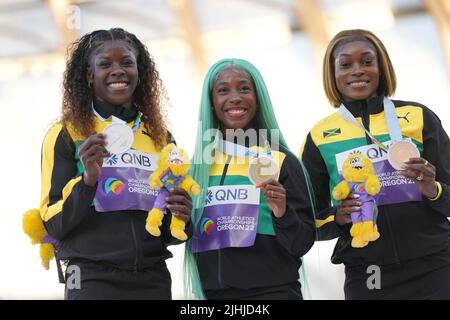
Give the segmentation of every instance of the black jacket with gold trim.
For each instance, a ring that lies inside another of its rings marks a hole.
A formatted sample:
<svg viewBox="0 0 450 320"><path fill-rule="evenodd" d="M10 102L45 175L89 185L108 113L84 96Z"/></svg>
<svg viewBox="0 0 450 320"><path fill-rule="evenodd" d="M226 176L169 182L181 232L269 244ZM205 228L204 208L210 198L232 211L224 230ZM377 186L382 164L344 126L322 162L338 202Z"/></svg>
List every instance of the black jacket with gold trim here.
<svg viewBox="0 0 450 320"><path fill-rule="evenodd" d="M399 203L379 206L378 227L381 237L363 248L351 248L350 225L339 227L334 221L336 207L331 206L330 191L334 186L330 178L336 169L335 154L364 145L372 144L370 138L361 130L343 118L336 112L317 123L309 133L301 153L301 157L313 181L319 212L316 222L319 240L328 240L339 237L332 256L332 263L350 265L390 264L417 258L444 250L449 246L450 222L446 217L450 217L450 141L437 116L428 108L418 103L393 100L403 136L411 138L418 146L422 156L436 167L436 180L442 184L443 192L439 199L432 201L424 197L421 201ZM345 104L347 108L357 119L361 120L367 130L381 141L388 133L381 96L365 101L357 101Z"/></svg>
<svg viewBox="0 0 450 320"><path fill-rule="evenodd" d="M173 256L167 249L167 245L179 244L179 240L172 238L169 229L171 214L166 215L163 221L161 237L153 237L145 229L146 220L148 212L137 210L119 211L102 213L98 213L92 205L96 191L97 186L91 187L84 184L82 177L84 169L82 164L78 157L78 146L85 140L69 128L69 138L62 128L61 124L55 124L47 133L43 143L42 150L41 215L48 233L59 241L57 258L63 260L80 259L104 263L121 269L139 271ZM149 154L159 154L142 123L135 135L132 148ZM132 122L136 116L137 112L128 115L121 110L114 110L112 106L95 105L102 117L107 118L112 114L128 122ZM110 123L111 118L104 122L95 117L95 132L102 132L103 127ZM192 236L192 226L189 222L186 227L187 236Z"/></svg>

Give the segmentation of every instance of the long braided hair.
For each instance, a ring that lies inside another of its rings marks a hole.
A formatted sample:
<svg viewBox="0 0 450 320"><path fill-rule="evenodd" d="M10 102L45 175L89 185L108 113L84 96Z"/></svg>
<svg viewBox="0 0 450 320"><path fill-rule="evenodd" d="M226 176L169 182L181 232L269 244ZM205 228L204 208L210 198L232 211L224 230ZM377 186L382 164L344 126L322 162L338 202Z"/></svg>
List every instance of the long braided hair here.
<svg viewBox="0 0 450 320"><path fill-rule="evenodd" d="M94 94L88 83L87 77L90 54L106 41L121 40L126 41L135 49L136 53L139 80L133 95L134 102L142 114L142 121L158 149L162 148L167 142L167 131L165 113L161 105L167 100L166 92L161 80L152 56L148 52L146 47L135 35L120 28L112 28L108 30L96 30L83 36L69 46L67 56L66 69L64 73L62 109L61 122L66 133L69 125L85 138L94 133L94 120L92 116L91 104L94 98Z"/></svg>

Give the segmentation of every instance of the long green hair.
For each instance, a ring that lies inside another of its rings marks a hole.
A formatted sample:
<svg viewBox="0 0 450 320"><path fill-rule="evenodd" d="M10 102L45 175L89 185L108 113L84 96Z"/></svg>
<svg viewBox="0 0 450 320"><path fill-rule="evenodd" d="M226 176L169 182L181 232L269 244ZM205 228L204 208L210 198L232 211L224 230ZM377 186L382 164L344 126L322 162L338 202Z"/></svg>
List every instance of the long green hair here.
<svg viewBox="0 0 450 320"><path fill-rule="evenodd" d="M214 134L214 130L219 129L219 122L215 114L212 99L212 89L219 73L223 70L232 68L239 69L246 71L252 79L255 88L258 105L255 117L257 129L267 129L267 138L270 145L278 145L286 150L290 150L279 128L273 109L268 91L260 72L250 62L240 59L223 59L212 65L206 75L203 85L200 105L196 143L195 149L190 170L190 174L194 179L201 186L202 190L199 196L193 198L192 222L195 229L202 216L206 197L207 188L209 184L209 177L211 166L213 162L213 152L214 148L210 148L217 142L217 138ZM197 299L205 299L201 285L195 256L189 251L190 241L186 245L185 250L184 267L185 279L184 283L185 295L188 298L192 298L192 292ZM313 202L312 188L304 166L300 161L307 183L311 202ZM277 136L272 139L271 132L277 132Z"/></svg>

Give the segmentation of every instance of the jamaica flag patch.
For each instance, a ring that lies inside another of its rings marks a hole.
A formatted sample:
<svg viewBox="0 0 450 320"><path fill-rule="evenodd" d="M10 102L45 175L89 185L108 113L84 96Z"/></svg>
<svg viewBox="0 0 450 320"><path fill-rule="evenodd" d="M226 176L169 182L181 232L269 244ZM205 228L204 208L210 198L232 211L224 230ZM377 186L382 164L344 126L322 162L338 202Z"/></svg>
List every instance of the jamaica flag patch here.
<svg viewBox="0 0 450 320"><path fill-rule="evenodd" d="M325 138L335 136L341 134L341 128L332 128L334 129L330 129L323 132L323 137Z"/></svg>

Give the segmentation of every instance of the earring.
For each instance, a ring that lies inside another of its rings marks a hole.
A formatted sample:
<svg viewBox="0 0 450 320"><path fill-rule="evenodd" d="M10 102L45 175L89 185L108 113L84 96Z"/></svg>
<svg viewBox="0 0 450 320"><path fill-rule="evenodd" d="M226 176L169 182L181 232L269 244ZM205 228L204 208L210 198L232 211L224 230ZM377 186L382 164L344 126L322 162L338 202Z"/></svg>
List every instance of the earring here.
<svg viewBox="0 0 450 320"><path fill-rule="evenodd" d="M92 89L92 83L90 82L88 82L88 88L91 89Z"/></svg>

